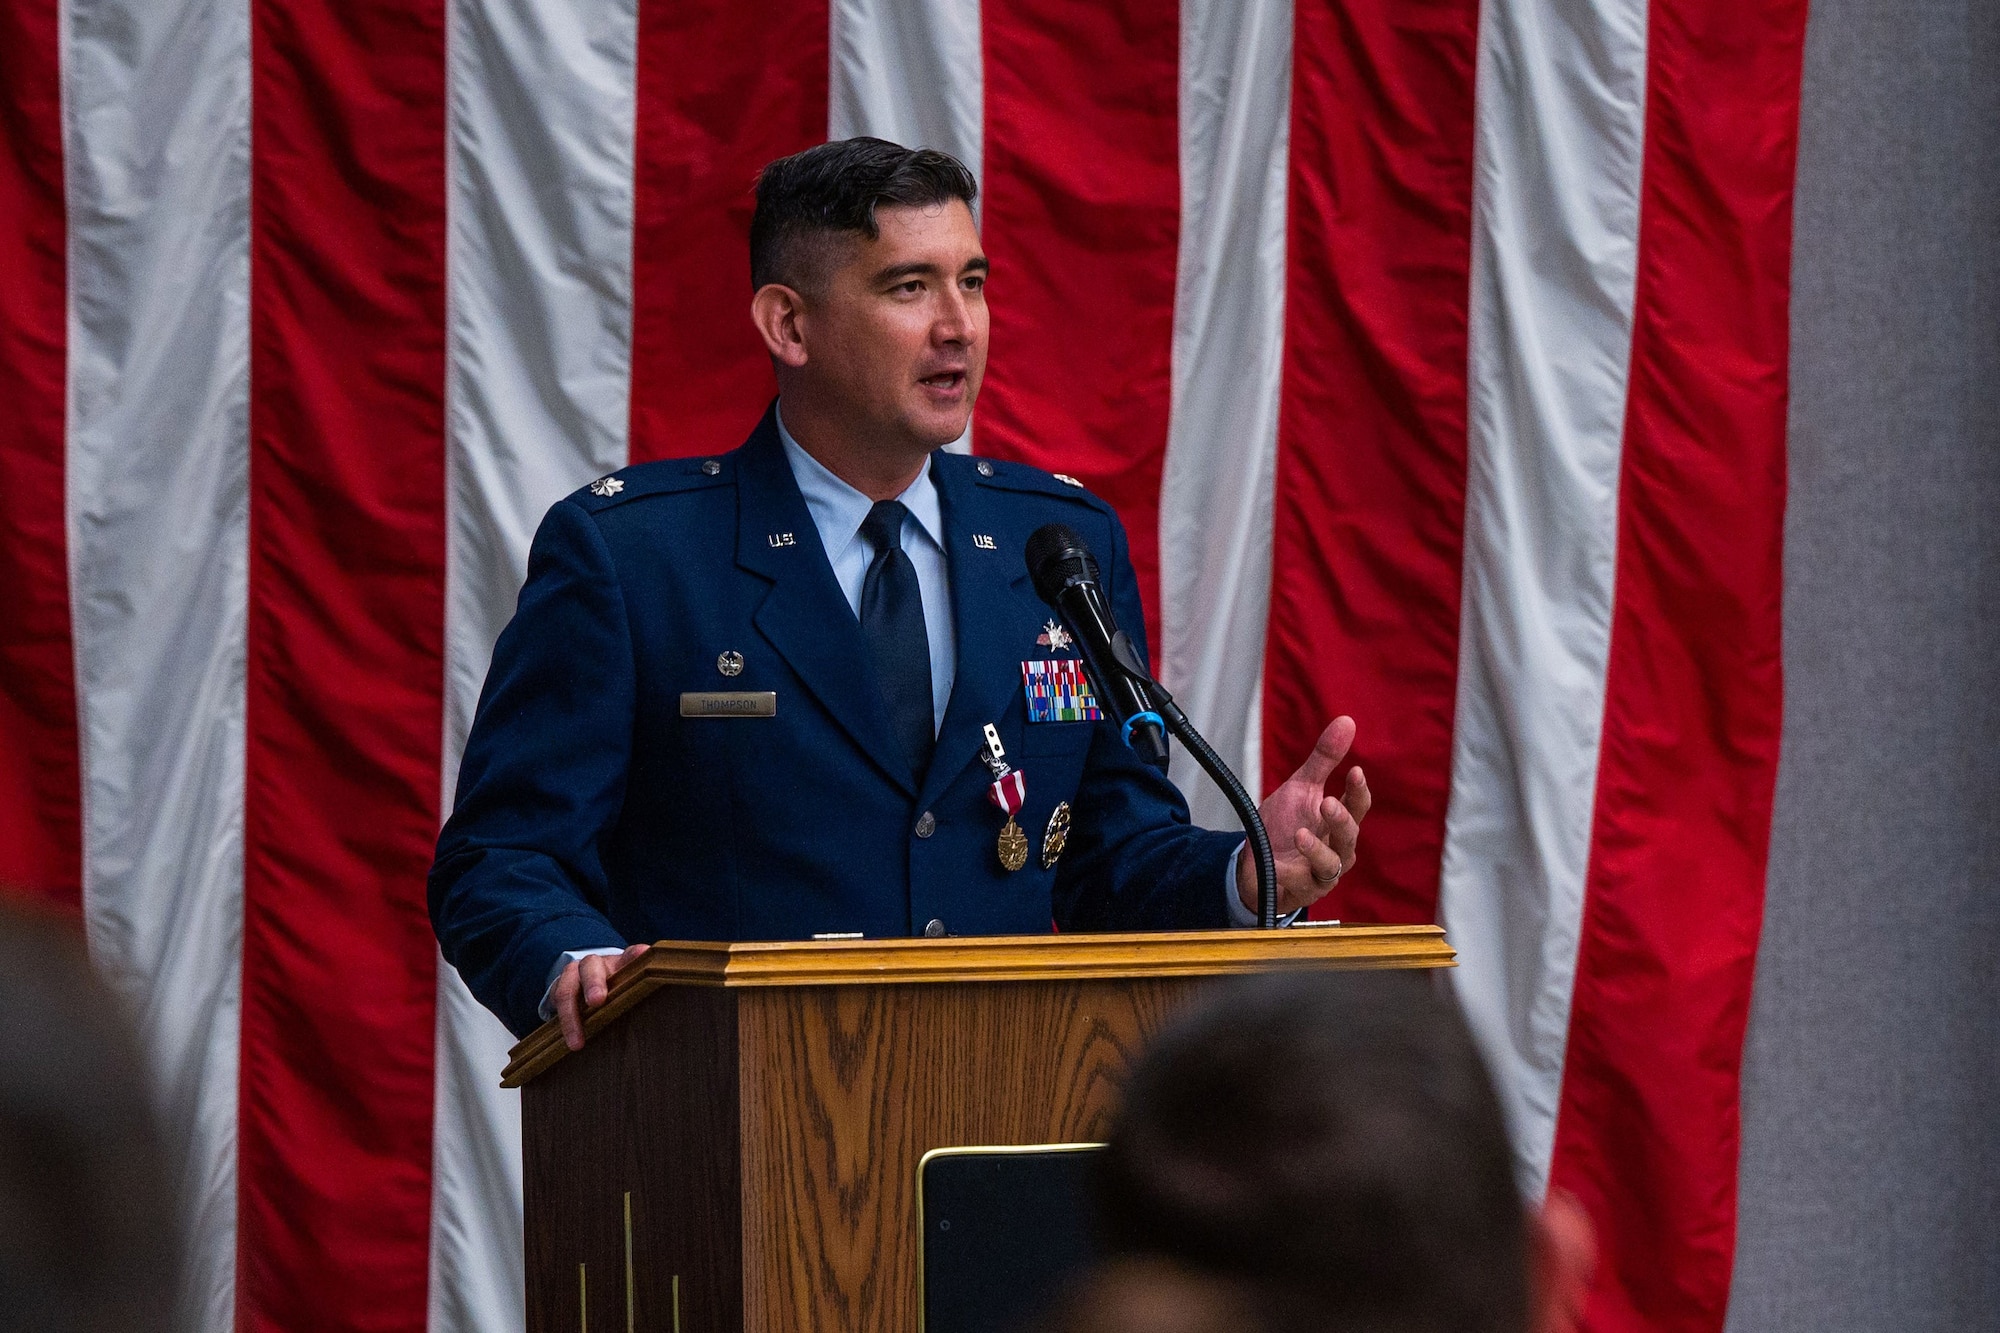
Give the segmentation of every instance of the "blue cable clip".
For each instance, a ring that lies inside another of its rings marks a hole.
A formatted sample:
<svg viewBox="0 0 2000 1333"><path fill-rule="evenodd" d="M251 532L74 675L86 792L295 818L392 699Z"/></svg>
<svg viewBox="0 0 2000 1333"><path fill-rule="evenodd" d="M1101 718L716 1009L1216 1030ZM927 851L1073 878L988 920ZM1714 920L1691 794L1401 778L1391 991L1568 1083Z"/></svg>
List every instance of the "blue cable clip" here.
<svg viewBox="0 0 2000 1333"><path fill-rule="evenodd" d="M1166 729L1163 718L1156 712L1148 710L1134 714L1125 721L1122 731L1122 739L1130 748L1132 729L1141 722L1150 721L1161 729L1163 733Z"/></svg>

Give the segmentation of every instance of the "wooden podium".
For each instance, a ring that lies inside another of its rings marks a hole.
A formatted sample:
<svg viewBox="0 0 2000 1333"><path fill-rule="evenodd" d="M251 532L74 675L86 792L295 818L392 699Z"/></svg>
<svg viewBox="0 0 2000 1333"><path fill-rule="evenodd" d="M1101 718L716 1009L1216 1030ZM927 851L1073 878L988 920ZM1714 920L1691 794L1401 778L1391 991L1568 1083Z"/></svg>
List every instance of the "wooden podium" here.
<svg viewBox="0 0 2000 1333"><path fill-rule="evenodd" d="M523 1087L528 1330L532 1333L610 1333L630 1329L716 1333L900 1333L918 1328L916 1172L925 1151L960 1146L1088 1142L1104 1138L1123 1072L1145 1042L1213 977L1288 968L1430 968L1451 966L1455 955L1436 926L1309 927L1284 930L808 942L662 943L616 977L609 1001L588 1020L585 1050L570 1054L551 1023L516 1046L503 1083Z"/></svg>

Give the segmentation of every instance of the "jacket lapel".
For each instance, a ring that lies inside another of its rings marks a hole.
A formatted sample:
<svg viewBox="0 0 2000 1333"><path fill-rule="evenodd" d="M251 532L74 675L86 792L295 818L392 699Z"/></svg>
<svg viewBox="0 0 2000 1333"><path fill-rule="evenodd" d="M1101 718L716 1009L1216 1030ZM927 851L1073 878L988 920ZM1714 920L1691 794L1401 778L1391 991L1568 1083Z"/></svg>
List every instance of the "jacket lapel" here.
<svg viewBox="0 0 2000 1333"><path fill-rule="evenodd" d="M940 493L952 594L957 660L953 687L932 763L923 786L920 803L932 803L968 768L977 763L985 723L1000 723L1019 688L1020 661L1026 654L1020 641L1023 625L1036 606L1020 552L1003 545L992 550L975 547L974 534L992 535L1004 530L989 510L987 495L975 482L967 460L938 457L931 472Z"/></svg>
<svg viewBox="0 0 2000 1333"><path fill-rule="evenodd" d="M782 450L773 413L768 413L738 454L738 565L773 583L752 617L755 625L837 722L887 775L914 796L917 785L893 732L858 621L835 580L816 527Z"/></svg>

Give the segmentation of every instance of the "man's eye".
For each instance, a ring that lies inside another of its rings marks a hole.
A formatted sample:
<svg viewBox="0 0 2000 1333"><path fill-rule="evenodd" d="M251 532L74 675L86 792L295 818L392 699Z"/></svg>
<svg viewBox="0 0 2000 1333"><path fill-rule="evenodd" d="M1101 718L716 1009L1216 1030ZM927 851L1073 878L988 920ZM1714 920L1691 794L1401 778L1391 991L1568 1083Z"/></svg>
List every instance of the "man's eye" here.
<svg viewBox="0 0 2000 1333"><path fill-rule="evenodd" d="M974 291L983 290L985 278L979 275L972 275L963 280L967 290Z"/></svg>
<svg viewBox="0 0 2000 1333"><path fill-rule="evenodd" d="M912 295L920 293L923 289L923 283L919 280L913 280L898 285L896 290L903 293Z"/></svg>

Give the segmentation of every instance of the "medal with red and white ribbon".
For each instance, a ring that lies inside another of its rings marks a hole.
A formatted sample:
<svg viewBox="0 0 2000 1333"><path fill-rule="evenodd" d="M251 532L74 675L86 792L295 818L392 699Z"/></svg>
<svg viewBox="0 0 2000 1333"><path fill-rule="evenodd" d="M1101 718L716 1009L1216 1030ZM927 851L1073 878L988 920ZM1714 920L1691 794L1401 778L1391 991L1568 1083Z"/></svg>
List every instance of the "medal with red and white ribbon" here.
<svg viewBox="0 0 2000 1333"><path fill-rule="evenodd" d="M993 777L987 793L988 799L1006 815L1006 821L999 832L997 850L1000 863L1008 872L1018 871L1025 865L1029 848L1028 839L1015 818L1025 803L1025 774L1011 767L1005 760L1003 747L995 726L989 723L984 727L985 743L980 755Z"/></svg>

